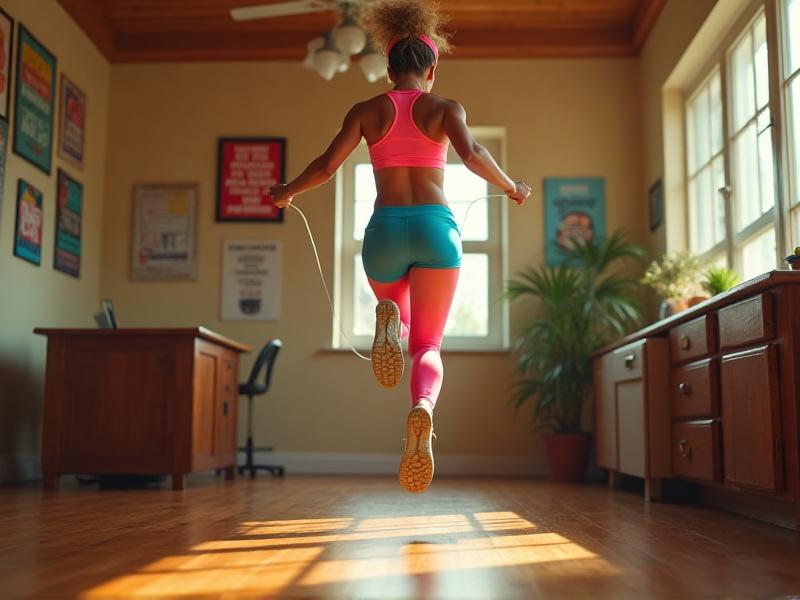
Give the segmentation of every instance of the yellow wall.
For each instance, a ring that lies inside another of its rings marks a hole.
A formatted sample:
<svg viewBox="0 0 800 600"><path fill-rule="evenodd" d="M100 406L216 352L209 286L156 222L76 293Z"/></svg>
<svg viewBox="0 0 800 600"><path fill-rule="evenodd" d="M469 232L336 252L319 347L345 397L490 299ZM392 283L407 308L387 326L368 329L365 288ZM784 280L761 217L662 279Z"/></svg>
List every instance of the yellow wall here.
<svg viewBox="0 0 800 600"><path fill-rule="evenodd" d="M356 70L327 82L295 63L213 63L170 65L114 65L112 71L101 293L114 299L122 323L127 326L188 326L202 324L257 347L273 336L286 342L269 396L257 402L257 438L286 452L397 453L403 436L403 417L409 406L405 381L400 389L384 392L374 381L369 366L349 354L320 352L330 343L330 317L302 224L293 212L283 225L216 224L213 220L217 137L229 135L271 135L288 137L288 176L293 177L329 142L350 104L386 89L383 84L369 85ZM525 208L510 208L510 272L541 261L543 253L542 179L547 176L600 175L607 179L608 228L634 231L637 242L645 240L640 121L639 70L636 60L443 61L434 92L459 99L466 107L471 125L507 127L508 172L534 183L534 198ZM514 424L506 404L513 363L508 354L445 354L446 379L437 414L438 452L451 455L518 455L541 465L538 443L528 428L528 411ZM131 192L134 182L196 182L200 183L199 276L195 283L132 283L129 278ZM283 315L279 322L241 324L219 321L220 248L223 239L266 238L284 241ZM334 186L333 182L296 200L308 215L322 253L325 272L330 277L333 267ZM244 363L242 378L250 366L250 357Z"/></svg>
<svg viewBox="0 0 800 600"><path fill-rule="evenodd" d="M102 219L105 169L106 135L110 65L55 0L2 0L0 6L18 22L22 22L58 59L58 73L64 72L87 93L87 116L86 163L83 172L64 164L54 151L53 172L49 177L13 153L9 147L0 222L0 479L36 473L35 457L39 449L45 350L45 341L31 333L35 326L91 326L99 294ZM54 270L52 264L54 239L56 170L61 165L84 185L84 202L81 277L75 279ZM44 214L42 264L38 267L12 256L17 181L20 176L44 192ZM16 63L16 30L13 56Z"/></svg>

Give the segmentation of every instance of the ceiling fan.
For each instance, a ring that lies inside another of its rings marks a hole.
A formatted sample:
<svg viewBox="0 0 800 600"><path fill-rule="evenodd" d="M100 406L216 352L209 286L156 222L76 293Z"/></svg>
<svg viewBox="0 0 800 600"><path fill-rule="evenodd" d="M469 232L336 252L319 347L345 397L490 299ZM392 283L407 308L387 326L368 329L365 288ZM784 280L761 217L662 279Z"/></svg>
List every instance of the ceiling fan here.
<svg viewBox="0 0 800 600"><path fill-rule="evenodd" d="M357 19L357 6L369 0L296 0L292 1L235 8L230 11L231 17L236 21L246 21L269 18L333 11L339 14L339 23L330 31L308 42L308 53L303 63L307 68L315 69L325 80L330 80L338 72L344 72L349 68L350 56L359 55L359 64L366 78L371 82L377 81L386 74L386 61L377 51L360 25Z"/></svg>

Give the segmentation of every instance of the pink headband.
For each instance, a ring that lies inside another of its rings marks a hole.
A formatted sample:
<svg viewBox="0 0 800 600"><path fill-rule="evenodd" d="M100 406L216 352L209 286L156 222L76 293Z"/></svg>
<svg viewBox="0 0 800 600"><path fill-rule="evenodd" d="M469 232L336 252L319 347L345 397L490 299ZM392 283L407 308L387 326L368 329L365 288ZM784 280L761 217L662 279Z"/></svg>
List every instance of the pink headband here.
<svg viewBox="0 0 800 600"><path fill-rule="evenodd" d="M439 63L438 62L439 58L439 53L438 49L432 39L425 35L420 34L416 36L427 45L432 51L435 57L435 62ZM386 51L387 57L393 46L402 38L396 37L392 38L387 46Z"/></svg>

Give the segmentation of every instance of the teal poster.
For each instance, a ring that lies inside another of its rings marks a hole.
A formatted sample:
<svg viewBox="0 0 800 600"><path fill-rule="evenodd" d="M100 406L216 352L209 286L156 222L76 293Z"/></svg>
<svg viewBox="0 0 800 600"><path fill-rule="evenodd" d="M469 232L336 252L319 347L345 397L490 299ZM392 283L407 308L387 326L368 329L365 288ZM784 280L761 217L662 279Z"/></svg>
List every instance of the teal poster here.
<svg viewBox="0 0 800 600"><path fill-rule="evenodd" d="M571 249L573 240L578 239L585 241L601 241L605 239L606 232L605 215L605 182L603 178L594 177L584 178L545 178L544 183L545 225L545 257L547 266L558 266L564 263L564 251Z"/></svg>
<svg viewBox="0 0 800 600"><path fill-rule="evenodd" d="M54 255L54 268L62 272L77 278L80 274L82 205L83 201L83 186L59 168L58 172L57 189L55 248Z"/></svg>
<svg viewBox="0 0 800 600"><path fill-rule="evenodd" d="M56 72L56 58L42 45L36 40L24 26L20 24L19 29L18 41L13 151L50 175L51 170L53 143Z"/></svg>
<svg viewBox="0 0 800 600"><path fill-rule="evenodd" d="M14 241L14 255L30 262L38 266L41 262L43 211L43 197L40 191L22 179L18 179L16 222Z"/></svg>
<svg viewBox="0 0 800 600"><path fill-rule="evenodd" d="M0 118L0 215L2 215L2 209L5 184L5 180L6 160L8 144L8 123Z"/></svg>

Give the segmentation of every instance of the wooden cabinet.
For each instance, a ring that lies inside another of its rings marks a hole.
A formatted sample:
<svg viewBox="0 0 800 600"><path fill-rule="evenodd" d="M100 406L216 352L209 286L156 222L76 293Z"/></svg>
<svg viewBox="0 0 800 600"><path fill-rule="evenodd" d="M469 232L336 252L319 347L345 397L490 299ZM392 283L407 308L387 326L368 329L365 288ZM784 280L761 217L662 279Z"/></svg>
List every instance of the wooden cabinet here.
<svg viewBox="0 0 800 600"><path fill-rule="evenodd" d="M793 526L800 522L800 449L800 272L772 271L689 310L654 324L598 352L594 360L597 461L613 475L620 472L647 478L676 477L699 485L702 497L711 503L785 524L786 507L795 514ZM663 381L668 409L662 411L654 383ZM669 467L655 466L666 445ZM653 350L659 342L669 345L661 360ZM664 443L664 424L668 432Z"/></svg>
<svg viewBox="0 0 800 600"><path fill-rule="evenodd" d="M645 478L647 498L660 496L660 479L670 475L669 439L669 400L667 384L668 344L665 339L647 339L625 346L596 359L593 368L596 380L595 395L596 399L597 459L599 465L615 472Z"/></svg>
<svg viewBox="0 0 800 600"><path fill-rule="evenodd" d="M236 417L239 354L250 348L202 328L160 330L64 330L38 329L34 331L48 337L42 452L43 471L47 488L57 487L59 474L172 474L174 489L182 489L186 474L198 471L224 468L229 477L233 476L236 463Z"/></svg>

